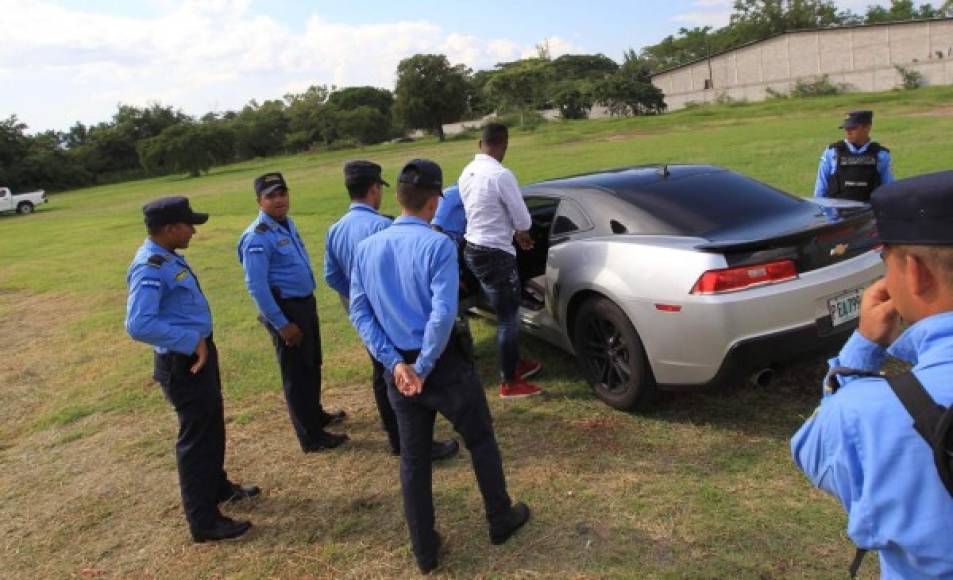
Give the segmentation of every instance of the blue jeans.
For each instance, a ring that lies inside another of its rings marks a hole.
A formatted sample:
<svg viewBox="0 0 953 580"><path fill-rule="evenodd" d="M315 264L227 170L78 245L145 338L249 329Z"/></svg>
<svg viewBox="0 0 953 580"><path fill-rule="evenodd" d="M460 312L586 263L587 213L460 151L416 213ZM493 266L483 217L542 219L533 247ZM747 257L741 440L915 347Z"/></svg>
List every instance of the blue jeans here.
<svg viewBox="0 0 953 580"><path fill-rule="evenodd" d="M479 281L496 314L498 323L497 336L502 381L507 382L515 380L518 361L520 360L518 340L519 333L518 312L521 301L521 285L515 256L499 249L488 248L467 243L464 254L466 264Z"/></svg>

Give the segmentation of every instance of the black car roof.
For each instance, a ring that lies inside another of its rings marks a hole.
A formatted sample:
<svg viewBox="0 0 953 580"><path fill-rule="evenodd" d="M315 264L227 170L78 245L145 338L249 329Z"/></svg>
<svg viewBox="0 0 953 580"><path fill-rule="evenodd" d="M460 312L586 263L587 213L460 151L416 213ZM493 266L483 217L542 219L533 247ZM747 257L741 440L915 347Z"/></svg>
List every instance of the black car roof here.
<svg viewBox="0 0 953 580"><path fill-rule="evenodd" d="M728 171L721 167L710 165L686 164L653 164L647 165L633 166L587 173L533 183L526 188L549 187L568 189L600 188L617 194L621 192L642 188L665 181L670 181L701 174Z"/></svg>

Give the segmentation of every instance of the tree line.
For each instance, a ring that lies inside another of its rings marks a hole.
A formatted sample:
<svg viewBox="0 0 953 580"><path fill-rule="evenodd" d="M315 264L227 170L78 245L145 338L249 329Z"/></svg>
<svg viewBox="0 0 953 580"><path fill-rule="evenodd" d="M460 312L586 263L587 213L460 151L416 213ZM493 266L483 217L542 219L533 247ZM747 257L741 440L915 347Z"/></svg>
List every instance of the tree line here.
<svg viewBox="0 0 953 580"><path fill-rule="evenodd" d="M630 49L621 66L604 55L565 55L552 60L545 45L539 46L538 55L475 73L462 64L452 65L444 55L417 54L400 62L394 91L368 86L340 88L318 85L262 103L252 100L239 110L207 113L196 119L171 106L156 103L143 107L120 104L112 119L88 126L79 121L66 131L47 131L31 135L15 115L0 121L0 184L20 191L37 188L53 191L172 173L187 173L195 177L218 165L255 158L320 149L344 148L378 143L406 135L409 130L422 129L444 140L443 124L492 115L519 114L556 106L565 118L584 118L594 103L602 103L618 116L658 113L664 109L662 94L649 82L649 71Z"/></svg>
<svg viewBox="0 0 953 580"><path fill-rule="evenodd" d="M928 3L917 5L911 0L891 0L889 6L870 5L863 15L847 10L839 10L833 0L735 0L729 22L726 26L715 29L709 26L680 29L677 34L668 36L657 44L645 47L640 52L639 57L648 69L655 72L690 62L755 41L791 30L807 29L948 17L953 16L953 0L945 0L938 9Z"/></svg>

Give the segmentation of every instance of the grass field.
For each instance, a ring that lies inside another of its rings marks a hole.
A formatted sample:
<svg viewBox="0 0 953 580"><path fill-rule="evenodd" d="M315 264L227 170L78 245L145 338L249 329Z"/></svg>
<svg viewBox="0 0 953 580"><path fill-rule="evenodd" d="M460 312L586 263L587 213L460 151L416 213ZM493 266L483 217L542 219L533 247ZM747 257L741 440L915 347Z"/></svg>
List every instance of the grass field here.
<svg viewBox="0 0 953 580"><path fill-rule="evenodd" d="M433 157L452 178L475 153L475 140L425 142L262 160L220 168L196 180L175 176L57 194L32 217L0 216L0 401L0 577L400 577L415 575L401 510L396 463L377 424L365 354L333 293L319 281L318 293L325 353L325 402L348 411L351 442L343 451L304 456L299 452L284 407L273 351L246 292L234 249L238 236L257 213L251 180L263 171L282 170L292 188L292 211L320 273L324 232L347 207L340 166L348 158L365 157L380 161L390 182L403 162L414 157ZM817 403L823 360L782 370L773 386L761 390L742 384L726 391L665 397L654 412L640 415L617 412L594 400L573 361L545 344L526 339L524 348L544 362L544 398L503 402L496 398L494 327L478 320L474 326L481 374L486 385L512 495L535 508L531 524L503 547L490 547L469 462L464 456L437 468L433 479L438 523L448 548L437 574L452 577L843 577L852 552L839 505L810 486L790 462L788 438ZM953 155L953 87L915 91L701 108L651 118L551 123L532 132L514 132L507 161L522 183L584 171L649 162L718 163L798 194L809 195L822 147L838 138L837 122L848 108L875 108L875 137L891 148L899 177L948 168ZM175 416L150 378L151 349L128 339L123 329L127 264L144 237L140 206L152 197L188 193L196 209L213 214L186 253L211 302L225 386L229 473L237 480L261 484L265 497L225 511L254 521L253 531L240 542L193 546L181 514L172 446L176 430ZM876 576L876 558L870 558L862 575ZM384 210L394 214L397 205L389 194ZM438 436L449 436L447 424L439 419Z"/></svg>

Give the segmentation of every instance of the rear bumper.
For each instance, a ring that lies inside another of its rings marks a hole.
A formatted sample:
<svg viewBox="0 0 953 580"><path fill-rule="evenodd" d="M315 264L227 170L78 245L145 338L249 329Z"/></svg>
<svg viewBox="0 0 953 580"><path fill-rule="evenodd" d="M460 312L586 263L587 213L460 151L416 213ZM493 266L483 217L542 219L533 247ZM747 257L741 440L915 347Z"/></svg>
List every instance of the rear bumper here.
<svg viewBox="0 0 953 580"><path fill-rule="evenodd" d="M857 320L846 323L834 329L830 328L830 318L822 318L811 324L738 342L730 349L716 375L708 382L697 384L658 384L660 389L674 391L684 391L736 384L755 371L777 364L788 363L826 354L833 354L838 351L857 327Z"/></svg>

